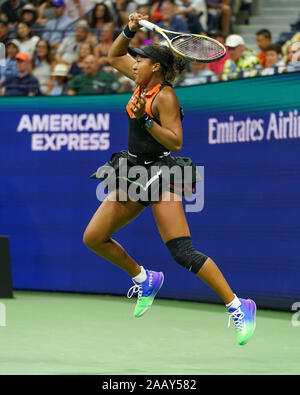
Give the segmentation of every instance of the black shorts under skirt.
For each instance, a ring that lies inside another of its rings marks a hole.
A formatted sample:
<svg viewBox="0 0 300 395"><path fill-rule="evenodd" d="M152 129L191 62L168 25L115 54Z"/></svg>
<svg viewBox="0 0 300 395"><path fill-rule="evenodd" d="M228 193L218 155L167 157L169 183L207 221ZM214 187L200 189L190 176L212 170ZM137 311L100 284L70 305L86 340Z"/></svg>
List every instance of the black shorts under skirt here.
<svg viewBox="0 0 300 395"><path fill-rule="evenodd" d="M189 158L172 156L168 153L146 154L132 154L125 150L123 150L112 155L109 161L100 167L89 177L92 178L102 180L109 192L119 189L126 191L130 200L138 201L145 206L157 202L164 191L169 191L185 197L191 197L195 188L195 184L201 180L200 175L193 161Z"/></svg>

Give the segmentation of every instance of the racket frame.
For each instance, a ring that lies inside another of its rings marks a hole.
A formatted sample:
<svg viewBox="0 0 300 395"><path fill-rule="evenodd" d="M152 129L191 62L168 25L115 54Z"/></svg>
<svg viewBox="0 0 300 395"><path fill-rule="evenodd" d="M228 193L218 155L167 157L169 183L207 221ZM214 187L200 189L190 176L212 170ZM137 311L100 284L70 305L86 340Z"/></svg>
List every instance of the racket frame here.
<svg viewBox="0 0 300 395"><path fill-rule="evenodd" d="M166 40L170 48L177 54L185 59L195 62L206 63L210 63L218 60L222 58L226 55L226 50L225 46L218 41L204 35L193 34L187 33L183 33L167 30L160 27L146 20L140 20L139 23L141 26L149 30L157 33L162 35ZM207 40L213 42L223 50L223 54L213 59L197 59L193 57L188 56L182 53L174 47L172 41L176 40L181 37L195 37ZM174 34L177 36L170 39L166 34Z"/></svg>

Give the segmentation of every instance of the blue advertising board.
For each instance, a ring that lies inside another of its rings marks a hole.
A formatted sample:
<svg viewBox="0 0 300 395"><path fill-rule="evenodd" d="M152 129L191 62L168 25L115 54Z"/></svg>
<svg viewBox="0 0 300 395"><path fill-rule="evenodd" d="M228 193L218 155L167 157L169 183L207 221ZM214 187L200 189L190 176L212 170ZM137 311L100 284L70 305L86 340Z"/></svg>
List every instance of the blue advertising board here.
<svg viewBox="0 0 300 395"><path fill-rule="evenodd" d="M299 74L290 74L175 89L184 110L184 145L180 155L191 157L197 166L204 166L204 180L198 185L204 194L204 205L201 211L186 210L194 246L216 262L235 293L242 297L252 297L260 307L290 310L292 303L300 300L300 162L300 123ZM84 230L100 203L96 195L98 182L88 177L115 152L127 148L127 119L125 107L130 95L115 95L63 97L19 98L0 98L1 136L0 159L0 234L10 236L13 283L15 289L21 289L100 293L125 295L132 283L127 274L87 249L82 240ZM221 299L198 278L175 263L161 239L155 224L150 206L138 217L113 236L136 261L147 268L165 271L165 282L159 297L221 303Z"/></svg>

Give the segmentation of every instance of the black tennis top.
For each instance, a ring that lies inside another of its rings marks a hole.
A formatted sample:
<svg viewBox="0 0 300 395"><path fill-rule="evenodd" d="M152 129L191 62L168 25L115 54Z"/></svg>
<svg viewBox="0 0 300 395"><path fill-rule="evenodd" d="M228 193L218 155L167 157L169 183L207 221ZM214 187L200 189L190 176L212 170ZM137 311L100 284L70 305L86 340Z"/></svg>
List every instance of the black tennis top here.
<svg viewBox="0 0 300 395"><path fill-rule="evenodd" d="M135 96L140 96L142 92L142 88L138 85L133 94L126 107L129 123L128 146L129 152L134 154L141 153L156 153L169 152L169 150L152 137L150 133L146 129L136 118L132 110L134 108L133 104L136 100ZM153 87L150 91L145 94L146 105L145 106L145 111L160 125L159 120L155 118L152 112L152 105L158 93L166 86L172 86L168 83L160 83Z"/></svg>

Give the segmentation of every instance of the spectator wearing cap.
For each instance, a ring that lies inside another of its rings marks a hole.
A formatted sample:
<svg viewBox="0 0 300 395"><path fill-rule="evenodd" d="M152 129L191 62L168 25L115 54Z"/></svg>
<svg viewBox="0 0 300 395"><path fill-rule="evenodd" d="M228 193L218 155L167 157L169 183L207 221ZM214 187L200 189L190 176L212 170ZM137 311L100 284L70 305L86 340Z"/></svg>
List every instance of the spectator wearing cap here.
<svg viewBox="0 0 300 395"><path fill-rule="evenodd" d="M234 79L246 77L252 77L257 75L258 71L262 69L262 67L256 55L256 53L245 47L245 43L243 38L240 35L234 34L228 36L225 42L226 46L227 46L230 58L226 60L224 67L222 78L224 80Z"/></svg>
<svg viewBox="0 0 300 395"><path fill-rule="evenodd" d="M32 27L33 27L36 22L38 17L38 13L36 7L32 4L27 4L22 8L21 13L20 21L26 23Z"/></svg>
<svg viewBox="0 0 300 395"><path fill-rule="evenodd" d="M175 0L175 3L178 7L176 11L176 15L183 17L186 21L190 32L195 34L199 34L199 33L207 30L207 10L205 0Z"/></svg>
<svg viewBox="0 0 300 395"><path fill-rule="evenodd" d="M98 64L97 59L94 55L89 55L84 59L83 66L83 73L76 76L71 80L68 86L68 95L79 95L106 94L114 93L119 92L120 84L114 74L100 69Z"/></svg>
<svg viewBox="0 0 300 395"><path fill-rule="evenodd" d="M82 15L93 9L94 4L95 6L95 1L93 0L65 0L66 6L66 15L72 19L76 19L78 18Z"/></svg>
<svg viewBox="0 0 300 395"><path fill-rule="evenodd" d="M33 33L40 34L41 34L43 30L43 26L39 23L37 22L38 18L38 11L36 7L32 4L26 4L22 9L21 13L20 22L24 22L28 24L31 28Z"/></svg>
<svg viewBox="0 0 300 395"><path fill-rule="evenodd" d="M10 36L8 25L8 21L6 17L4 16L3 15L1 19L0 17L0 42L6 45L10 40L11 38L11 34Z"/></svg>
<svg viewBox="0 0 300 395"><path fill-rule="evenodd" d="M77 59L81 43L87 41L89 34L89 26L86 21L82 20L77 24L75 32L75 36L66 37L62 42L58 48L55 58L58 63L67 62L65 63L71 64Z"/></svg>
<svg viewBox="0 0 300 395"><path fill-rule="evenodd" d="M170 1L166 0L167 1L163 1L161 8L162 14L162 20L157 23L161 28L173 31L180 32L188 32L188 28L187 24L184 19L178 16L176 16L176 8L175 4ZM158 37L159 40L162 40L162 37Z"/></svg>
<svg viewBox="0 0 300 395"><path fill-rule="evenodd" d="M280 44L274 44L269 45L265 50L266 58L266 59L268 66L269 67L265 67L261 72L261 75L272 75L285 72L286 71L286 67L285 63L282 58L281 48Z"/></svg>
<svg viewBox="0 0 300 395"><path fill-rule="evenodd" d="M33 35L31 29L30 25L24 22L20 22L17 26L17 39L19 44L19 48L20 52L23 52L28 53L31 58L32 58L36 45L40 38L36 35Z"/></svg>
<svg viewBox="0 0 300 395"><path fill-rule="evenodd" d="M70 18L66 15L66 5L64 0L54 0L50 3L54 11L54 19L49 20L46 24L44 28L44 32L42 38L47 41L51 44L52 49L57 50L61 43L65 37L74 36L73 27L74 20Z"/></svg>
<svg viewBox="0 0 300 395"><path fill-rule="evenodd" d="M49 96L60 96L67 95L67 87L70 76L69 72L69 68L66 64L62 63L57 63L51 75L52 79L51 77L50 85L48 89L47 94Z"/></svg>
<svg viewBox="0 0 300 395"><path fill-rule="evenodd" d="M1 12L6 15L9 25L12 26L17 22L19 21L21 13L22 8L25 6L26 2L22 0L7 0L2 4L1 8Z"/></svg>
<svg viewBox="0 0 300 395"><path fill-rule="evenodd" d="M263 29L256 32L256 41L257 45L261 52L257 55L260 62L263 67L267 67L268 65L266 57L266 48L271 45L272 40L272 36L270 31L266 29Z"/></svg>
<svg viewBox="0 0 300 395"><path fill-rule="evenodd" d="M41 92L44 96L47 93L49 86L51 71L53 64L53 57L51 52L51 48L50 44L46 41L41 38L37 43L35 51L33 55L32 62L33 75L38 79L40 87Z"/></svg>
<svg viewBox="0 0 300 395"><path fill-rule="evenodd" d="M19 51L18 43L17 40L13 39L6 44L6 57L5 66L0 66L0 86L4 80L9 78L12 77L16 77L18 74L18 70L16 65L16 61L15 57Z"/></svg>
<svg viewBox="0 0 300 395"><path fill-rule="evenodd" d="M40 95L39 83L37 79L31 74L30 69L31 71L30 57L27 53L23 53L19 52L15 58L17 62L18 75L15 77L11 77L5 80L2 85L1 92L1 96L35 96Z"/></svg>

